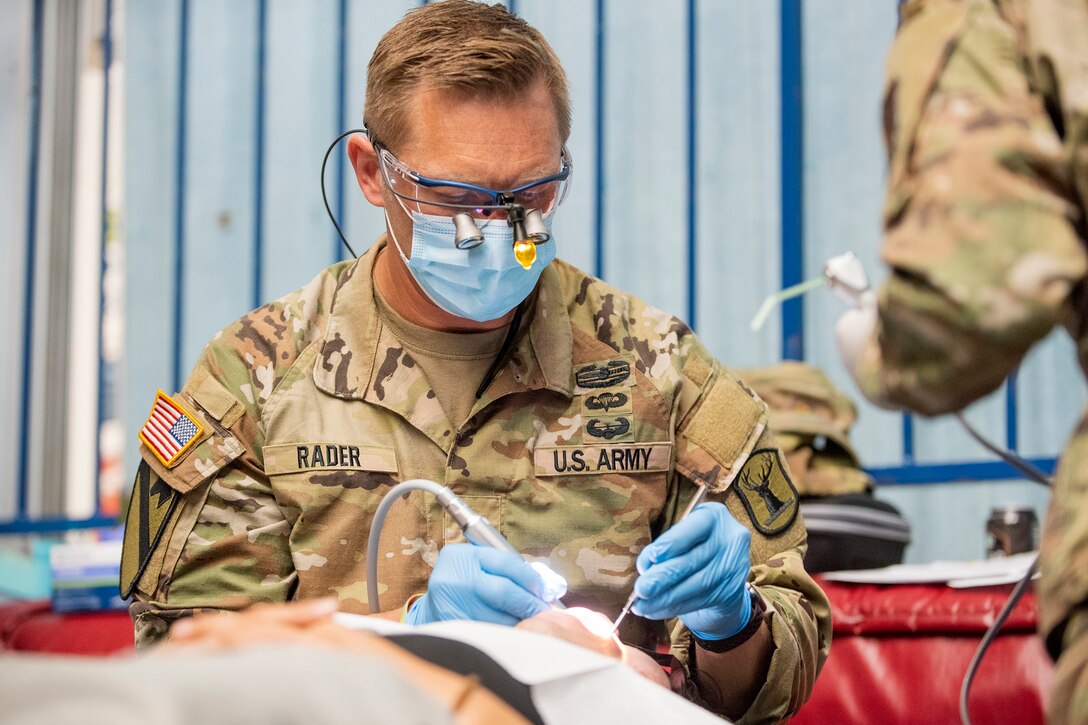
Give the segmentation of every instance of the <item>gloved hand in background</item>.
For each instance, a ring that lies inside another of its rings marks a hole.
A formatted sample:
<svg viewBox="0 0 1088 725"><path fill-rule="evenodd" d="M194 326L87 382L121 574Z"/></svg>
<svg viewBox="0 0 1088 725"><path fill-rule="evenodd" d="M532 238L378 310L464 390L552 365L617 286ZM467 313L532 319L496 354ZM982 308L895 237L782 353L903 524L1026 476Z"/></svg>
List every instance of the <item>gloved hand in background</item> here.
<svg viewBox="0 0 1088 725"><path fill-rule="evenodd" d="M853 378L857 379L858 362L873 333L877 320L878 314L876 296L871 290L865 290L856 299L855 306L845 311L840 317L835 327L836 343L844 366Z"/></svg>
<svg viewBox="0 0 1088 725"><path fill-rule="evenodd" d="M434 569L429 579L427 593L413 604L405 620L409 624L417 625L435 621L456 620L473 620L512 626L550 608L542 597L546 591L545 581L519 554L493 548L464 544L450 544L441 549Z"/></svg>
<svg viewBox="0 0 1088 725"><path fill-rule="evenodd" d="M837 346L845 368L856 381L858 362L873 333L877 320L877 298L871 287L863 265L859 258L850 251L828 259L824 268L824 276L834 293L849 304L850 308L840 316L835 329Z"/></svg>
<svg viewBox="0 0 1088 725"><path fill-rule="evenodd" d="M723 503L700 503L692 512L644 549L637 558L636 564L640 575L634 586L638 599L631 609L638 615L656 620L663 620L678 616L695 635L705 640L726 639L741 631L748 623L751 616L751 601L745 587L750 568L750 531L735 520Z"/></svg>

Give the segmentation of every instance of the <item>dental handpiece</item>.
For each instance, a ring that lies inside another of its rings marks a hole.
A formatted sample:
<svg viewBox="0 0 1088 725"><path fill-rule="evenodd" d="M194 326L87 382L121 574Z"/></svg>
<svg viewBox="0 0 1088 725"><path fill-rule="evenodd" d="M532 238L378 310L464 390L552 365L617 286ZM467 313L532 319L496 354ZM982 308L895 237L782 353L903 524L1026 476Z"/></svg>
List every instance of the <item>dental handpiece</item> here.
<svg viewBox="0 0 1088 725"><path fill-rule="evenodd" d="M611 634L615 634L623 620L629 612L634 603L639 598L633 589L630 595L613 624ZM684 520L691 512L705 497L707 490L706 485L700 485L696 493L677 522Z"/></svg>
<svg viewBox="0 0 1088 725"><path fill-rule="evenodd" d="M521 556L520 552L485 518L474 511L459 497L449 489L435 482L423 479L412 479L396 485L384 496L375 512L368 540L367 561L367 590L372 612L380 612L378 603L377 554L381 528L389 509L396 499L412 490L424 490L432 493L460 527L468 540L475 545L489 547L510 552ZM566 608L559 600L566 592L566 580L541 562L527 562L544 580L546 590L544 598L553 608L560 609Z"/></svg>

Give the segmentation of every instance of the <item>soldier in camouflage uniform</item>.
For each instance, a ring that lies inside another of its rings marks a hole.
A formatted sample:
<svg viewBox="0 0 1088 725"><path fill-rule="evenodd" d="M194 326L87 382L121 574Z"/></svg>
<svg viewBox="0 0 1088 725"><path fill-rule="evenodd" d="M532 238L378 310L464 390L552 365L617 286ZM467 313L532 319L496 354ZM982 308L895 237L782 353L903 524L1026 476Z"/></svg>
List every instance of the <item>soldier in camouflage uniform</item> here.
<svg viewBox="0 0 1088 725"><path fill-rule="evenodd" d="M801 564L807 540L795 492L766 423L766 407L714 359L682 322L560 261L533 266L540 279L508 308L481 323L449 312L418 285L412 263L426 250L421 231L391 189L388 172L403 164L438 177L511 188L553 171L570 128L565 78L554 54L537 32L502 8L453 0L416 9L382 39L369 66L366 116L370 137L353 136L348 150L365 196L387 213L387 233L361 258L331 266L300 290L250 313L212 339L181 392L159 398L147 425L125 543L121 587L136 593L132 611L140 646L165 638L171 622L200 610L237 609L252 604L333 595L344 612L370 613L364 569L370 525L383 494L398 481L422 477L449 486L529 559L545 562L569 582L565 602L616 616L637 580L644 596L627 619L619 632L625 642L650 648L669 636L663 620L672 620L671 649L683 666L686 695L744 723L786 719L807 699L830 646L830 605ZM411 622L458 617L514 622L547 606L536 595L534 574L517 555L465 545L460 531L432 496L418 492L394 504L381 532L378 587L383 611ZM713 493L680 524L676 522L700 484ZM165 447L154 427L163 415L181 437ZM458 256L451 233L444 251ZM463 581L488 582L471 592ZM699 622L695 637L683 621Z"/></svg>
<svg viewBox="0 0 1088 725"><path fill-rule="evenodd" d="M996 389L1035 343L1061 324L1076 341L1082 369L1088 370L1088 299L1086 293L1088 210L1088 2L1077 0L933 0L902 5L902 24L889 58L884 110L890 182L884 212L886 230L883 254L893 273L872 307L845 314L837 330L844 357L866 395L878 403L935 415L957 410ZM1088 497L1088 420L1082 419L1061 461L1042 540L1042 578L1039 584L1040 631L1058 664L1049 717L1054 722L1088 722Z"/></svg>

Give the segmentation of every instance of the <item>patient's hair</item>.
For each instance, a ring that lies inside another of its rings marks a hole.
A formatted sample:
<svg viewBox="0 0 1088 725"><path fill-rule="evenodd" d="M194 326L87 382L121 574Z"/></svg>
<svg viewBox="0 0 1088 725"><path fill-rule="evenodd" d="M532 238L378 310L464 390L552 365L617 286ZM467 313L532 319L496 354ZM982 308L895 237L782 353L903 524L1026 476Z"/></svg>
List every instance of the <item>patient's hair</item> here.
<svg viewBox="0 0 1088 725"><path fill-rule="evenodd" d="M555 53L539 31L501 5L490 5L470 0L444 0L413 9L379 41L368 67L364 121L374 137L393 150L410 136L410 103L414 93L421 87L459 92L473 98L506 99L518 97L537 83L544 82L553 100L561 141L567 141L572 117L566 76Z"/></svg>

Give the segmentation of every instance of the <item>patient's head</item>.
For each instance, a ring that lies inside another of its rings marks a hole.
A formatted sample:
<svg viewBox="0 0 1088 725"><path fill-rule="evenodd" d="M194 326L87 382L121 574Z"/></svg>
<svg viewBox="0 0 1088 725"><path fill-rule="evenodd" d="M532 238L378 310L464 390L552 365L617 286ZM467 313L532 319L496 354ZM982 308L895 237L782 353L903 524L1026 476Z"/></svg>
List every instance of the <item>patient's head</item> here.
<svg viewBox="0 0 1088 725"><path fill-rule="evenodd" d="M518 623L517 628L561 639L607 656L619 659L644 677L665 687L669 687L668 677L655 661L642 651L623 645L612 632L612 622L598 612L583 608L573 607L565 610L549 610Z"/></svg>

